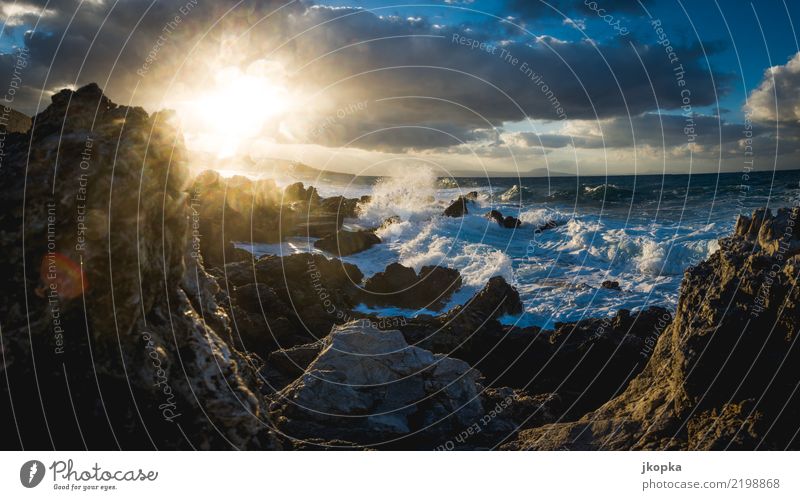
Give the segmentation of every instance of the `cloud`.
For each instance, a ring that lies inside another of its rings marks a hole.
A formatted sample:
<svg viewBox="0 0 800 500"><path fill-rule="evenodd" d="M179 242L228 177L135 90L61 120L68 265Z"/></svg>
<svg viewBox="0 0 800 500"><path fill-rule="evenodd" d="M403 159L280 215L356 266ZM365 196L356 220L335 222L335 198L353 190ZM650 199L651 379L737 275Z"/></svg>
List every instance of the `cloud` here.
<svg viewBox="0 0 800 500"><path fill-rule="evenodd" d="M661 47L615 43L600 45L590 41L569 42L546 36L533 37L517 29L517 39L496 39L496 33L457 26L436 29L425 20L378 16L366 11L316 7L293 19L292 31L305 34L293 42L294 59L303 66L298 78L305 82L312 81L325 90L326 98L341 103L363 100L377 103L357 121L349 121L330 131L328 146L348 141L372 127L379 128L387 125L433 127L444 122L458 138L464 138L475 130L530 118L548 120L605 118L640 114L653 109L678 109L682 103L671 65ZM712 78L724 81L725 75L713 75L701 65L702 52L693 47L679 48L684 67L691 77L694 106L713 105L717 100ZM390 141L381 141L380 150L393 150L413 145L413 137L419 137L419 147L434 141L422 137L428 133L422 127L414 133L398 134L394 149Z"/></svg>
<svg viewBox="0 0 800 500"><path fill-rule="evenodd" d="M141 104L151 110L165 106L165 84L175 77L173 88L189 93L209 84L215 67L221 64L245 66L278 59L286 69L285 83L309 97L264 133L286 142L310 142L333 147L345 145L380 152L422 151L456 147L473 142L485 149L500 145L498 132L506 123L530 120L602 121L622 126L604 131L608 143L623 145L631 140L623 134L630 115L643 136L654 133L651 110L677 110L683 102L671 66L662 47L617 40L601 43L588 40L568 41L545 35L532 35L496 18L479 25L449 25L424 17L380 16L365 10L312 5L308 2L256 1L192 2L188 0L167 0L156 2L82 2L67 0L47 3L48 14L38 17L45 1L30 1L14 13L14 29L31 53L16 104L28 113L36 110L41 95L46 106L49 93L62 87L97 81L116 102ZM692 87L692 103L696 108L717 103L712 76L720 87L726 75L713 74L703 65L703 52L694 46L676 47ZM541 2L509 2L510 11L546 17ZM14 68L13 54L0 55L0 86L11 79ZM632 13L641 9L636 2L605 2L603 7ZM330 121L342 109L356 102L368 103L364 110ZM555 3L574 13L580 13L585 7L567 1ZM596 138L586 134L581 147L596 147ZM564 143L562 138L546 137L552 148ZM179 25L165 33L168 23L179 16ZM472 39L486 46L473 48ZM141 75L149 56L153 61ZM330 123L320 133L320 123Z"/></svg>
<svg viewBox="0 0 800 500"><path fill-rule="evenodd" d="M760 84L750 95L748 105L753 120L796 123L800 122L800 53L796 53L785 65L775 66L767 69Z"/></svg>

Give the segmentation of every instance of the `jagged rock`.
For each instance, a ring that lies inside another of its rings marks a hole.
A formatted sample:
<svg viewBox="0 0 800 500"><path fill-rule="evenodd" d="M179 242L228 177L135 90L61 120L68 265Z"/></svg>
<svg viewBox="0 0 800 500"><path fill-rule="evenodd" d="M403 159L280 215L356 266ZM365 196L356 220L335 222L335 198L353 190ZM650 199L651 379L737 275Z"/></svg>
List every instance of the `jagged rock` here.
<svg viewBox="0 0 800 500"><path fill-rule="evenodd" d="M458 217L462 217L468 213L467 203L468 199L462 196L455 200L452 204L446 208L443 214L444 216L457 218Z"/></svg>
<svg viewBox="0 0 800 500"><path fill-rule="evenodd" d="M601 288L605 289L616 290L620 290L620 285L618 281L616 281L606 280L601 283Z"/></svg>
<svg viewBox="0 0 800 500"><path fill-rule="evenodd" d="M3 131L8 134L15 133L25 134L30 129L31 123L31 118L28 116L10 107L4 105L2 109L0 109L0 131Z"/></svg>
<svg viewBox="0 0 800 500"><path fill-rule="evenodd" d="M352 320L355 316L351 310L359 302L360 292L359 284L364 276L356 266L317 254L294 254L283 257L275 256L265 256L255 260L226 264L222 281L229 287L239 287L250 284L263 284L274 290L286 313L278 317L260 316L254 324L243 325L255 329L253 336L272 330L272 321L279 321L275 328L278 332L291 326L293 334L280 343L279 347L287 348L298 343L306 343L327 335L334 324L339 324ZM288 325L283 321L282 316L289 321Z"/></svg>
<svg viewBox="0 0 800 500"><path fill-rule="evenodd" d="M359 205L363 202L359 199L353 198L346 198L343 196L334 196L321 200L320 205L320 209L324 211L335 213L344 218L357 218L359 214Z"/></svg>
<svg viewBox="0 0 800 500"><path fill-rule="evenodd" d="M356 322L334 328L329 337L325 339L325 347L303 375L275 396L271 409L280 429L291 437L302 439L309 437L344 440L368 446L391 445L386 441L404 438L406 447L424 446L434 439L449 436L476 421L484 412L478 395L482 388L478 382L480 375L462 361L434 354L406 343L401 333L395 330L379 330Z"/></svg>
<svg viewBox="0 0 800 500"><path fill-rule="evenodd" d="M522 222L518 219L511 216L506 216L504 217L502 213L496 210L492 210L486 214L487 219L488 218L496 221L499 226L506 228L517 228L521 226Z"/></svg>
<svg viewBox="0 0 800 500"><path fill-rule="evenodd" d="M363 299L365 303L373 305L387 305L411 309L427 308L436 311L441 309L453 293L461 287L462 281L459 271L439 266L424 266L418 275L413 268L404 266L398 263L392 263L387 266L384 271L376 274L368 279L364 286Z"/></svg>
<svg viewBox="0 0 800 500"><path fill-rule="evenodd" d="M303 202L307 202L313 205L317 204L322 200L315 187L310 186L306 189L302 182L296 182L284 188L283 195L283 202L286 203L302 201Z"/></svg>
<svg viewBox="0 0 800 500"><path fill-rule="evenodd" d="M361 252L381 243L381 239L370 231L338 231L335 233L325 237L314 242L314 247L338 256L346 256Z"/></svg>
<svg viewBox="0 0 800 500"><path fill-rule="evenodd" d="M10 135L0 179L0 241L6 272L2 297L4 354L14 362L4 364L0 376L0 425L19 430L6 436L8 446L36 449L108 449L275 448L280 445L269 431L270 425L255 366L257 360L237 351L224 340L230 336L230 323L220 298L224 295L194 252L186 150L169 113L147 114L143 109L119 106L107 99L97 85L91 84L74 91L64 89L53 96L51 105L38 115L29 133ZM13 398L15 423L5 405Z"/></svg>
<svg viewBox="0 0 800 500"><path fill-rule="evenodd" d="M800 208L778 210L777 217L762 209L737 221L735 234L720 241L720 249L705 261L687 270L681 288L675 320L660 338L644 371L633 380L622 394L575 422L554 424L524 431L509 447L515 449L787 449L798 449L797 419L800 414L800 403L796 391L800 376L796 368L800 359L800 349L795 341L800 324L797 306L800 301L797 219L800 215Z"/></svg>
<svg viewBox="0 0 800 500"><path fill-rule="evenodd" d="M319 354L325 346L324 342L321 340L311 343L299 345L286 349L277 350L271 353L267 359L266 366L263 374L272 392L276 392L284 388L290 383L302 375L311 363Z"/></svg>
<svg viewBox="0 0 800 500"><path fill-rule="evenodd" d="M520 328L502 325L487 314L492 310L487 308L476 314L469 315L469 301L463 314L471 317L466 328L449 314L434 318L415 318L400 327L408 342L436 352L453 356L468 362L484 374L488 385L496 387L508 386L534 393L558 392L573 418L577 418L607 401L621 390L630 378L643 369L659 337L672 320L670 313L664 309L652 308L632 314L626 310L620 310L615 317L588 319L573 323L557 323L554 330L542 330L537 327Z"/></svg>

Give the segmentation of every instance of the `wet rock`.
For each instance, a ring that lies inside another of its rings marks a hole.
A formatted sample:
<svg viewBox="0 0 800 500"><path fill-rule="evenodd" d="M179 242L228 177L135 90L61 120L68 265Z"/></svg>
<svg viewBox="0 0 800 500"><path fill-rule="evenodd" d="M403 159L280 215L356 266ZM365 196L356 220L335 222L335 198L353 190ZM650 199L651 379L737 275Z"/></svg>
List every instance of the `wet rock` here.
<svg viewBox="0 0 800 500"><path fill-rule="evenodd" d="M295 340L286 340L280 347L292 347L287 342L307 343L327 335L334 324L340 324L353 319L352 308L360 301L360 285L364 275L356 266L318 254L294 254L283 257L275 256L265 256L255 261L232 263L226 265L221 280L226 287L239 287L250 284L263 284L274 290L281 302L290 312L282 316L298 327L293 331ZM269 332L273 321L281 319L267 316L255 324L254 328Z"/></svg>
<svg viewBox="0 0 800 500"><path fill-rule="evenodd" d="M364 286L363 301L368 304L393 306L410 309L416 309L427 308L435 311L441 309L453 293L461 287L462 281L459 271L439 266L424 266L418 275L413 268L406 267L398 263L392 263L386 267L384 271L376 274L368 279Z"/></svg>
<svg viewBox="0 0 800 500"><path fill-rule="evenodd" d="M377 244L381 243L380 238L371 231L339 231L334 234L327 236L314 242L314 247L338 256L346 256L358 253L368 249Z"/></svg>
<svg viewBox="0 0 800 500"><path fill-rule="evenodd" d="M456 200L449 206L445 210L443 214L444 216L457 218L458 217L462 217L468 213L467 203L468 199L462 196Z"/></svg>
<svg viewBox="0 0 800 500"><path fill-rule="evenodd" d="M336 439L371 446L379 446L388 440L404 438L403 443L387 444L383 446L426 447L435 439L450 436L476 421L484 412L478 395L482 388L479 383L479 374L462 361L431 353L407 344L400 332L395 330L378 330L355 322L334 329L325 341L325 347L309 366L305 373L275 396L271 409L280 429L294 438L314 437L329 440Z"/></svg>
<svg viewBox="0 0 800 500"><path fill-rule="evenodd" d="M355 198L346 198L343 196L336 196L322 199L319 205L320 205L320 209L327 212L335 213L343 218L357 218L359 214L359 205L363 202L359 199Z"/></svg>
<svg viewBox="0 0 800 500"><path fill-rule="evenodd" d="M620 290L620 286L618 281L616 281L606 280L601 283L601 288L605 289L616 290Z"/></svg>
<svg viewBox="0 0 800 500"><path fill-rule="evenodd" d="M511 216L506 216L504 217L502 213L496 210L492 210L486 214L487 219L488 218L496 221L499 226L506 228L517 228L521 226L522 222L518 219Z"/></svg>
<svg viewBox="0 0 800 500"><path fill-rule="evenodd" d="M781 209L775 217L769 210L758 210L750 217L740 217L733 236L720 240L720 249L705 261L687 270L682 285L675 319L658 341L646 367L621 394L574 422L554 424L524 431L509 447L517 449L552 449L566 447L581 449L795 449L799 446L796 417L800 412L800 404L795 391L800 379L796 366L800 360L800 349L794 340L800 327L798 275L798 231L795 222L800 216L800 208Z"/></svg>

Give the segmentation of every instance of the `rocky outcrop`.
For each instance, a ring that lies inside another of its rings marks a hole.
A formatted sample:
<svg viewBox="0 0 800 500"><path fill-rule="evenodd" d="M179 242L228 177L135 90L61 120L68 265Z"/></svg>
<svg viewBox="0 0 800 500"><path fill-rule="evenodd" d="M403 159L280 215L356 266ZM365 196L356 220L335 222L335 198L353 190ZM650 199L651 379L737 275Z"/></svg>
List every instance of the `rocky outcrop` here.
<svg viewBox="0 0 800 500"><path fill-rule="evenodd" d="M193 248L191 199L185 149L169 114L115 105L93 84L74 91L64 90L53 95L51 105L36 117L33 129L5 144L6 160L0 176L0 240L4 269L2 346L5 362L0 373L0 426L19 430L6 435L8 446L30 449L107 449L278 448L260 391L255 359L236 350L224 340L230 336L230 321L220 300L223 294Z"/></svg>
<svg viewBox="0 0 800 500"><path fill-rule="evenodd" d="M6 135L4 134L19 133L24 134L30 129L31 123L31 118L25 114L14 109L4 105L0 111L0 134Z"/></svg>
<svg viewBox="0 0 800 500"><path fill-rule="evenodd" d="M482 389L479 380L480 374L461 361L438 355L407 344L400 332L395 330L380 330L356 322L335 328L325 342L325 346L302 376L274 396L272 415L282 432L295 439L321 438L325 440L340 440L371 447L431 448L430 443L446 439L472 424L484 414L479 395Z"/></svg>
<svg viewBox="0 0 800 500"><path fill-rule="evenodd" d="M607 280L602 282L600 287L604 289L615 290L621 290L619 282L617 281L616 281Z"/></svg>
<svg viewBox="0 0 800 500"><path fill-rule="evenodd" d="M225 288L234 290L234 308L231 314L235 327L243 340L252 339L248 346L259 346L257 352L263 357L272 350L314 341L327 335L334 324L340 324L353 319L352 308L360 302L360 285L364 275L356 266L317 254L294 254L283 257L266 256L259 259L227 264L220 279ZM237 304L243 295L250 296L243 301L253 305L248 309Z"/></svg>
<svg viewBox="0 0 800 500"><path fill-rule="evenodd" d="M485 215L489 220L494 220L500 227L514 229L520 227L523 223L518 219L511 216L505 216L500 212L496 210L492 210Z"/></svg>
<svg viewBox="0 0 800 500"><path fill-rule="evenodd" d="M272 179L251 179L243 176L223 177L216 171L204 171L194 179L190 188L194 245L203 256L206 265L221 268L227 263L243 260L240 252L235 251L232 242L274 243L292 236L301 236L317 238L333 237L340 230L345 218L356 216L359 199L348 199L340 196L322 199L314 187L306 187L299 182L280 189Z"/></svg>
<svg viewBox="0 0 800 500"><path fill-rule="evenodd" d="M453 202L446 208L443 214L444 216L451 217L455 218L462 217L468 213L468 209L467 204L469 200L465 196L461 196Z"/></svg>
<svg viewBox="0 0 800 500"><path fill-rule="evenodd" d="M800 232L797 228L800 208L780 209L774 217L769 210L757 210L752 217L739 217L734 236L720 240L720 249L705 261L687 270L682 285L675 319L657 342L647 366L620 395L575 422L554 424L524 431L507 447L515 449L798 449L797 419L800 412L798 393L800 350L796 341L800 324L798 275L800 271Z"/></svg>
<svg viewBox="0 0 800 500"><path fill-rule="evenodd" d="M322 238L314 242L314 247L337 256L347 256L359 253L381 243L381 239L371 231L346 231L342 230Z"/></svg>
<svg viewBox="0 0 800 500"><path fill-rule="evenodd" d="M473 313L470 302L464 305L461 314L470 318L466 323L452 312L436 318L416 318L408 321L401 329L409 342L427 349L464 360L483 373L489 386L523 389L532 394L558 393L567 417L578 418L588 411L595 409L620 392L631 378L642 371L659 337L672 320L670 313L664 309L652 308L632 314L626 310L620 310L615 317L590 319L569 323L557 323L553 330L543 330L537 327L522 328L500 324L491 314L492 307L479 307Z"/></svg>
<svg viewBox="0 0 800 500"><path fill-rule="evenodd" d="M421 309L425 308L435 311L441 310L452 294L462 286L462 281L459 271L439 266L424 266L417 275L413 268L404 266L398 263L391 263L384 270L367 279L362 296L364 302L371 305L392 306L409 309Z"/></svg>

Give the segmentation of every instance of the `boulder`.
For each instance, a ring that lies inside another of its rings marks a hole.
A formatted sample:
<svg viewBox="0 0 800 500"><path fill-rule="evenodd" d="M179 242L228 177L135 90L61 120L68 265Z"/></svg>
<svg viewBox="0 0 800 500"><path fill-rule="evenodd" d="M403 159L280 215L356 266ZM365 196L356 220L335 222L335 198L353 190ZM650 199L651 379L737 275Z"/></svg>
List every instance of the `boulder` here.
<svg viewBox="0 0 800 500"><path fill-rule="evenodd" d="M371 231L346 231L342 230L315 241L313 247L338 256L346 256L358 253L368 249L377 244L381 243L381 239Z"/></svg>
<svg viewBox="0 0 800 500"><path fill-rule="evenodd" d="M477 421L482 415L480 374L462 361L435 354L407 344L398 330L380 330L355 322L333 328L322 350L308 367L304 374L273 397L271 411L281 431L295 438L317 437L327 440L341 440L374 447L430 448L430 443L450 436Z"/></svg>
<svg viewBox="0 0 800 500"><path fill-rule="evenodd" d="M425 308L436 311L441 309L453 293L462 286L462 281L459 271L439 266L424 266L418 275L413 268L404 266L398 263L391 263L384 270L367 279L362 296L364 302L371 305L394 306L409 309L420 309Z"/></svg>
<svg viewBox="0 0 800 500"><path fill-rule="evenodd" d="M616 290L620 290L620 285L618 281L616 281L606 280L601 283L601 288L605 289Z"/></svg>
<svg viewBox="0 0 800 500"><path fill-rule="evenodd" d="M486 217L492 220L495 220L499 226L506 228L512 228L512 229L520 227L523 224L520 220L511 216L506 216L504 217L502 213L496 210L492 210L486 214Z"/></svg>
<svg viewBox="0 0 800 500"><path fill-rule="evenodd" d="M445 210L443 214L444 216L451 217L455 218L462 217L468 213L467 203L468 199L462 196L453 202Z"/></svg>
<svg viewBox="0 0 800 500"><path fill-rule="evenodd" d="M226 264L221 280L226 288L255 284L265 285L273 290L281 303L280 310L286 312L277 316L258 316L253 323L241 323L254 330L253 335L263 335L273 331L291 330L292 335L288 337L276 334L276 338L283 339L278 346L284 348L301 343L311 342L328 334L333 325L350 321L355 315L351 310L359 301L361 291L359 286L364 276L356 266L334 259L329 259L320 254L293 254L282 257L270 255L260 259ZM271 327L274 321L279 321L275 328ZM290 321L287 326L282 318Z"/></svg>

